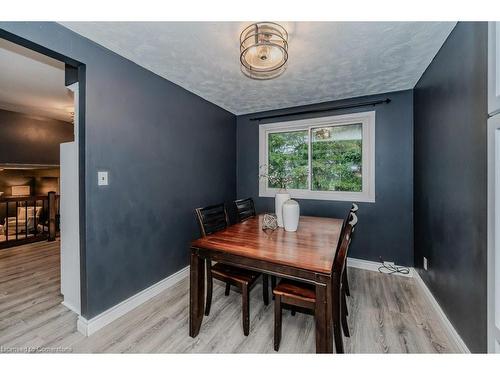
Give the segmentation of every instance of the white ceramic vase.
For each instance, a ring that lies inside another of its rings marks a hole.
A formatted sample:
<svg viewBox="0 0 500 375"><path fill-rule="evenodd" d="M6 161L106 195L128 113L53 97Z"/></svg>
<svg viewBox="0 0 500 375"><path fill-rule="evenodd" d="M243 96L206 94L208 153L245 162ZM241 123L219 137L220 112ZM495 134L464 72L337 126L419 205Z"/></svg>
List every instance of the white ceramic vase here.
<svg viewBox="0 0 500 375"><path fill-rule="evenodd" d="M277 218L278 225L279 227L283 227L283 211L282 209L283 203L290 199L290 194L285 190L280 190L276 193L275 200L275 211Z"/></svg>
<svg viewBox="0 0 500 375"><path fill-rule="evenodd" d="M295 232L298 228L300 213L300 207L297 201L290 199L288 201L284 202L282 207L283 215L283 219L284 227L285 231L291 232Z"/></svg>

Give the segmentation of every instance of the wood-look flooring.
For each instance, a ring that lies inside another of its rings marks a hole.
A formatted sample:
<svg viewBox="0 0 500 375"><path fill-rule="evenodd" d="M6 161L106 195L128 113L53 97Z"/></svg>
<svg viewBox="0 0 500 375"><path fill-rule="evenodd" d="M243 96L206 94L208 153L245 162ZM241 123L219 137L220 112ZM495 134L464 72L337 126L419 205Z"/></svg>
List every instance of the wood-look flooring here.
<svg viewBox="0 0 500 375"><path fill-rule="evenodd" d="M215 282L212 308L210 316L204 318L200 333L195 339L188 337L188 303L189 287L187 278L89 337L85 337L76 331L76 315L61 304L59 259L59 241L31 244L0 251L0 352L24 351L28 348L38 348L37 350L65 352L174 353L273 353L273 305L263 306L260 282L251 293L250 315L250 336L244 337L241 325L241 295L233 290L226 298L222 284ZM427 303L425 297L412 278L384 275L374 272L349 268L349 275L352 297L348 298L349 304L349 323L351 338L345 338L345 350L349 353L425 353L458 352L435 312ZM314 320L312 316L299 313L292 317L289 311L283 311L283 335L279 353L311 353L315 352Z"/></svg>

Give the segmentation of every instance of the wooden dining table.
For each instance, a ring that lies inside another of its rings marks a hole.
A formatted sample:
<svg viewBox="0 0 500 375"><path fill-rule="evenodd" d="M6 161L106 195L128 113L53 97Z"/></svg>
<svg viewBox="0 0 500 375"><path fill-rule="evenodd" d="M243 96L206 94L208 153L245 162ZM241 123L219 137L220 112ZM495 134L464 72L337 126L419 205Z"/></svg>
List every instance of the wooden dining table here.
<svg viewBox="0 0 500 375"><path fill-rule="evenodd" d="M205 298L205 267L207 261L215 261L280 277L314 284L316 293L315 314L316 353L333 353L332 310L332 269L335 255L342 228L343 219L301 216L297 232L286 232L282 227L275 230L262 230L263 215L259 215L243 222L230 226L226 229L196 240L191 243L190 256L190 289L189 334L192 338L198 335L203 319Z"/></svg>

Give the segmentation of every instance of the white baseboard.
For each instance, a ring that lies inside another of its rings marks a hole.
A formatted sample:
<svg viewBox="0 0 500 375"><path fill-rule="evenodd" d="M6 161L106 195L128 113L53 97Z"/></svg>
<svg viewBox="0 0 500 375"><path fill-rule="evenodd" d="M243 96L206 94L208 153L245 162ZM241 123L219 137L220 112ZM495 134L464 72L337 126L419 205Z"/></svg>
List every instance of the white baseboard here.
<svg viewBox="0 0 500 375"><path fill-rule="evenodd" d="M454 327L451 323L439 304L418 273L414 268L410 267L410 272L406 275L398 273L392 275L396 275L414 278L418 286L423 292L432 308L436 311L449 335L454 341L457 346L462 353L470 353L470 351ZM348 258L347 263L349 267L357 268L372 271L379 272L378 268L382 265L378 262L352 258Z"/></svg>
<svg viewBox="0 0 500 375"><path fill-rule="evenodd" d="M450 336L455 342L458 347L462 353L470 353L470 351L454 327L451 323L448 318L431 292L416 270L413 270L413 276L417 283L424 293L428 300L431 305L438 314L441 320L444 325Z"/></svg>
<svg viewBox="0 0 500 375"><path fill-rule="evenodd" d="M189 266L188 266L175 273L129 298L114 306L93 318L89 320L79 316L77 322L77 328L79 332L86 336L89 336L147 301L180 281L189 275Z"/></svg>
<svg viewBox="0 0 500 375"><path fill-rule="evenodd" d="M372 271L379 272L379 267L383 266L382 265L381 263L372 261L353 258L348 257L347 261L347 265L350 267L362 269ZM414 272L412 268L408 267L409 271L411 271L407 274L397 273L391 274L397 276L412 277L413 272Z"/></svg>

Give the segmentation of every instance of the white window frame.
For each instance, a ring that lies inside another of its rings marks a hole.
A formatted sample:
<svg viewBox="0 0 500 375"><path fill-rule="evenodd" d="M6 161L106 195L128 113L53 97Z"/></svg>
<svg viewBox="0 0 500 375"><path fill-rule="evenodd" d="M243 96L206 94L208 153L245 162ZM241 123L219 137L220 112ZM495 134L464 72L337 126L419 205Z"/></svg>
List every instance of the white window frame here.
<svg viewBox="0 0 500 375"><path fill-rule="evenodd" d="M272 133L306 130L309 132L309 140L311 140L311 129L316 127L337 126L342 126L362 123L362 192L316 191L311 190L310 173L308 179L308 189L287 189L292 198L341 201L375 202L375 111L368 112L364 112L318 118L263 124L259 126L259 168L260 173L267 173L268 155L268 135ZM279 189L268 187L268 182L266 178L259 179L259 197L274 197ZM309 141L309 164L311 161L311 142ZM265 170L260 167L266 165Z"/></svg>

